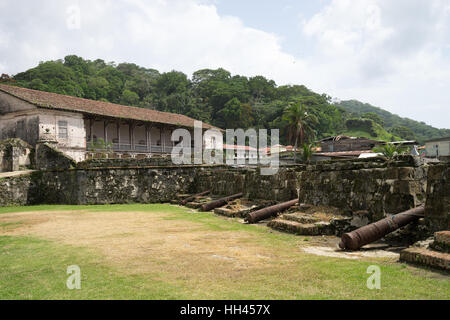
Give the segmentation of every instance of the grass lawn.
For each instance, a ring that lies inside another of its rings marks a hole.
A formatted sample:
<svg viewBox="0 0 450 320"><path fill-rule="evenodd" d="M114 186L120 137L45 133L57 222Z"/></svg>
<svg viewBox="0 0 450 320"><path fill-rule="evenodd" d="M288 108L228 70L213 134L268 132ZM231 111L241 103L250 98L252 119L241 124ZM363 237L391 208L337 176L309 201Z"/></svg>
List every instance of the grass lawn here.
<svg viewBox="0 0 450 320"><path fill-rule="evenodd" d="M367 258L356 260L318 256L305 253L301 248L319 242L320 238L294 236L275 232L266 227L241 224L237 221L216 216L211 213L197 213L185 208L167 205L109 205L105 206L47 206L0 208L0 299L450 299L450 283L448 275L401 264L392 259L378 258ZM78 265L81 270L81 290L70 290L66 288L67 266ZM369 265L378 265L381 269L381 290L369 290L366 286Z"/></svg>

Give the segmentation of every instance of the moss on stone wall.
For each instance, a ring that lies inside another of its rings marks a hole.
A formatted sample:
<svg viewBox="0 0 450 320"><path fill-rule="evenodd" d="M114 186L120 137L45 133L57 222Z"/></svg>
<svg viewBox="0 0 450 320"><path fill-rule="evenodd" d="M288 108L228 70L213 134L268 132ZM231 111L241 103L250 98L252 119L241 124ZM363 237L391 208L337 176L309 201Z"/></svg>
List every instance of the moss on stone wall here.
<svg viewBox="0 0 450 320"><path fill-rule="evenodd" d="M450 163L441 163L443 164L431 165L428 172L426 205L426 218L433 231L446 230L450 230Z"/></svg>
<svg viewBox="0 0 450 320"><path fill-rule="evenodd" d="M424 203L427 197L426 209L427 216L436 229L448 228L450 205L450 173L448 164L431 166L428 173L428 166L416 166L416 163L405 160L395 162L367 161L345 161L281 167L276 175L268 176L260 175L260 168L235 168L224 166L187 166L179 167L171 166L69 169L38 171L26 176L0 180L0 206L34 204L101 204L124 203L152 203L167 202L175 198L177 194L198 192L210 190L217 195L229 195L242 192L249 198L255 200L260 199L286 201L299 197L301 202L316 205L324 205L336 207L350 214L363 211L367 213L369 222L376 221L388 214L394 214Z"/></svg>
<svg viewBox="0 0 450 320"><path fill-rule="evenodd" d="M54 146L48 143L39 143L36 147L36 168L41 170L62 169L66 169L75 168L76 164L75 160L66 155L61 151Z"/></svg>
<svg viewBox="0 0 450 320"><path fill-rule="evenodd" d="M370 221L375 221L383 217L387 214L395 214L424 203L426 189L426 167L419 167L412 157L403 157L393 161L387 161L380 159L363 159L344 161L331 161L312 164L285 167L281 167L276 175L270 176L262 176L258 169L235 169L227 167L199 171L196 179L197 191L212 190L214 194L227 195L242 192L251 199L268 199L280 201L287 201L299 197L301 202L316 205L326 205L336 207L350 214L354 212L363 210L369 212Z"/></svg>

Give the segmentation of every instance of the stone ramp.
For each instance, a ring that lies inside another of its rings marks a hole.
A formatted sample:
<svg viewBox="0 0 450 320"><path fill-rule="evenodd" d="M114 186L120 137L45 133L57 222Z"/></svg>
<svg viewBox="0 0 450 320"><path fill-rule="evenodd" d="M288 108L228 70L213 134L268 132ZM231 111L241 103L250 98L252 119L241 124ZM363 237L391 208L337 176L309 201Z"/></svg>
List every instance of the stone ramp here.
<svg viewBox="0 0 450 320"><path fill-rule="evenodd" d="M5 172L0 172L0 178L19 177L17 176L27 175L31 173L37 171L35 170L25 170L21 171Z"/></svg>
<svg viewBox="0 0 450 320"><path fill-rule="evenodd" d="M305 210L308 212L301 212L297 211L284 214L273 220L268 223L268 226L273 229L278 231L300 235L318 236L321 235L335 235L341 232L339 228L341 221L347 221L348 218L335 213L319 212L309 210Z"/></svg>
<svg viewBox="0 0 450 320"><path fill-rule="evenodd" d="M298 235L307 235L311 236L324 235L334 235L334 231L332 228L330 223L324 222L306 223L302 223L294 221L281 218L278 218L273 220L268 223L268 227L283 232L290 233Z"/></svg>
<svg viewBox="0 0 450 320"><path fill-rule="evenodd" d="M190 202L186 203L185 206L192 209L199 209L202 205L207 203L211 201L219 199L221 197L208 195L206 196L199 196L195 197L195 199ZM194 195L195 194L177 194L175 199L171 200L170 203L172 204L179 205L181 202L183 200Z"/></svg>
<svg viewBox="0 0 450 320"><path fill-rule="evenodd" d="M404 250L400 254L400 260L406 262L417 264L434 268L437 268L445 270L450 271L450 254L440 252L428 249L422 248L409 248Z"/></svg>
<svg viewBox="0 0 450 320"><path fill-rule="evenodd" d="M429 267L443 270L450 271L450 255L449 251L450 245L450 231L444 231L435 233L433 242L424 245L421 243L416 244L416 246L408 248L404 250L400 253L400 261L402 261L410 263Z"/></svg>
<svg viewBox="0 0 450 320"><path fill-rule="evenodd" d="M274 201L266 200L262 200L252 201L248 199L244 198L240 198L232 201L227 204L227 205L214 209L215 214L233 218L244 218L250 213L254 211L259 210L277 203Z"/></svg>

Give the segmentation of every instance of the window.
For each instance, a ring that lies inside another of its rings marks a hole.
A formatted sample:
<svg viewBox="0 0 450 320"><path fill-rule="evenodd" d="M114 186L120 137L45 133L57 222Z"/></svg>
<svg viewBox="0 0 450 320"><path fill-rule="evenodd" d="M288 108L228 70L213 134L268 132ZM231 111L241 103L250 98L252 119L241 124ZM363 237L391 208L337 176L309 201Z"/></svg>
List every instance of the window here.
<svg viewBox="0 0 450 320"><path fill-rule="evenodd" d="M61 139L67 139L68 137L68 126L67 121L58 121L58 137Z"/></svg>
<svg viewBox="0 0 450 320"><path fill-rule="evenodd" d="M25 124L24 120L21 120L17 122L17 131L16 135L17 137L22 139L26 138L25 131Z"/></svg>

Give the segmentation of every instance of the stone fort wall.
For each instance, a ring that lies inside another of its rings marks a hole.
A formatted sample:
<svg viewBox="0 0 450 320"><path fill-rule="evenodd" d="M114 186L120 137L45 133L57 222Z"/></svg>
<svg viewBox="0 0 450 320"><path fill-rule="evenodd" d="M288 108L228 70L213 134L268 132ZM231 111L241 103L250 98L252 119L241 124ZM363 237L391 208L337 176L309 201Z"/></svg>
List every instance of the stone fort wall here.
<svg viewBox="0 0 450 320"><path fill-rule="evenodd" d="M250 199L261 199L285 201L299 197L300 202L308 204L334 206L349 214L365 214L370 222L378 220L389 214L395 214L425 203L430 220L438 228L448 228L448 218L450 211L450 181L449 164L421 166L408 157L389 162L382 160L353 160L281 167L277 175L269 176L262 176L259 168L235 168L224 166L147 166L138 166L140 160L128 160L126 166L119 166L115 159L94 162L89 165L85 163L72 169L38 171L26 176L0 179L0 206L39 204L102 204L125 203L152 203L167 202L175 198L177 194L198 192L210 190L217 195L230 195L241 191Z"/></svg>

